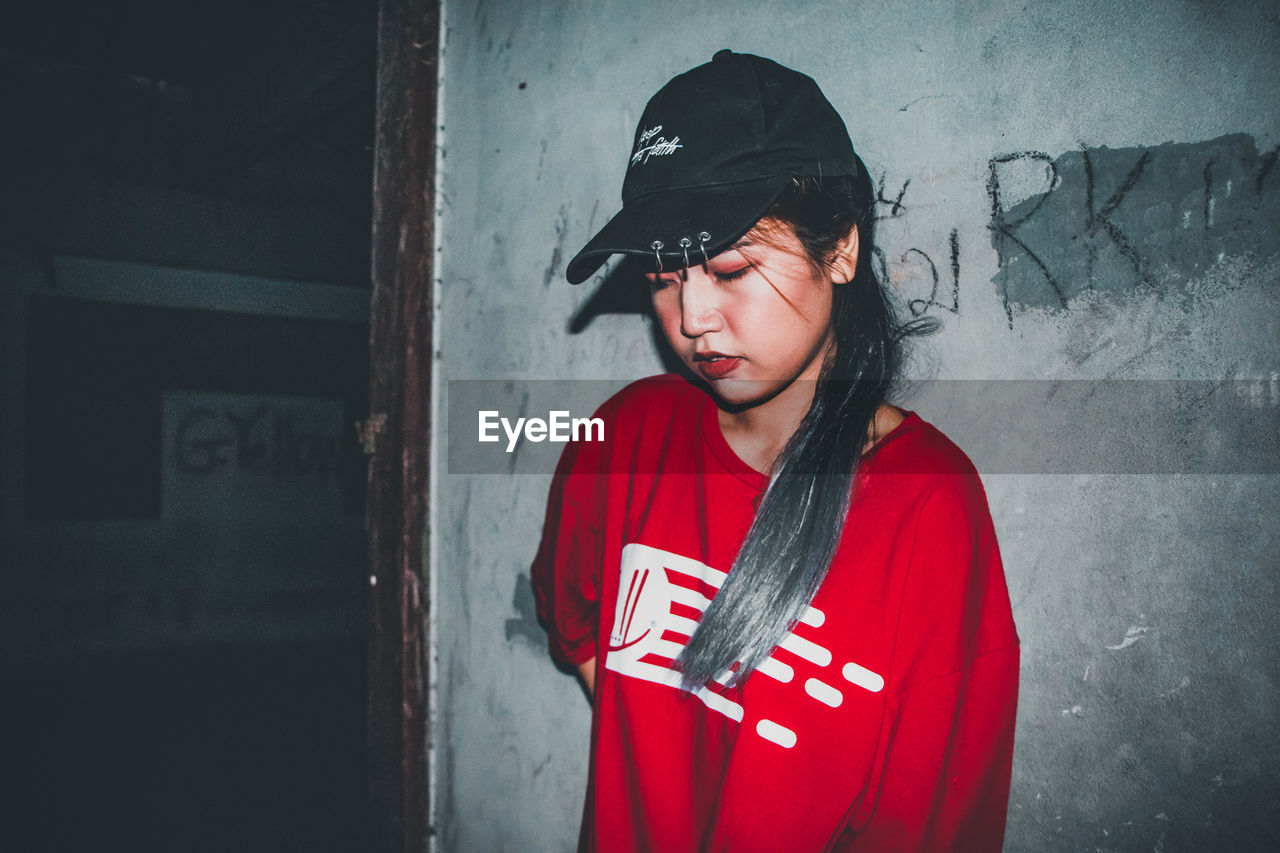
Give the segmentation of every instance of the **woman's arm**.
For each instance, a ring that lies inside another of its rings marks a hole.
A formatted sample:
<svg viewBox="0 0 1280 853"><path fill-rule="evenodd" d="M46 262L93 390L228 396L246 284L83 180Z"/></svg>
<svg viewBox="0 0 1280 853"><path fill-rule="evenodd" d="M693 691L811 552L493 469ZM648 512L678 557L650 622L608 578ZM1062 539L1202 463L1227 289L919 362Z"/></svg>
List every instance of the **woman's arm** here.
<svg viewBox="0 0 1280 853"><path fill-rule="evenodd" d="M895 661L900 686L887 711L878 784L860 804L838 849L853 851L905 850L916 851L951 850L996 853L1001 849L1008 803L1018 691L1019 651L999 550L983 490L977 477L954 477L940 483L921 509L904 596Z"/></svg>
<svg viewBox="0 0 1280 853"><path fill-rule="evenodd" d="M835 849L843 851L877 851L889 849L917 851L963 851L967 853L998 853L1002 847L1009 794L1017 697L1019 650L1016 645L983 654L965 671L922 685L903 697L891 714L891 728L881 784L870 806L871 817L866 827L854 827Z"/></svg>
<svg viewBox="0 0 1280 853"><path fill-rule="evenodd" d="M605 501L599 449L593 442L567 444L551 484L541 540L530 571L538 619L547 631L550 653L561 666L583 669L590 663L593 676L596 653L597 607L601 584L602 518Z"/></svg>
<svg viewBox="0 0 1280 853"><path fill-rule="evenodd" d="M577 665L580 677L585 687L589 701L593 701L596 669L596 657L593 656L588 660Z"/></svg>

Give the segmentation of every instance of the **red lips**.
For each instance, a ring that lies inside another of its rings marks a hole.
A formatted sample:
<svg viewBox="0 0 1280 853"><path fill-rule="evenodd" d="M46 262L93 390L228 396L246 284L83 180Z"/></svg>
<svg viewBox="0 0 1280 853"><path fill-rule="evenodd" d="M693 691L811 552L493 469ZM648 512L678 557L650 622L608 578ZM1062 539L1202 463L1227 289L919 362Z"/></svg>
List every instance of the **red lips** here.
<svg viewBox="0 0 1280 853"><path fill-rule="evenodd" d="M745 359L741 357L730 356L714 351L703 353L695 353L694 358L697 370L708 380L715 380L725 378L740 366Z"/></svg>

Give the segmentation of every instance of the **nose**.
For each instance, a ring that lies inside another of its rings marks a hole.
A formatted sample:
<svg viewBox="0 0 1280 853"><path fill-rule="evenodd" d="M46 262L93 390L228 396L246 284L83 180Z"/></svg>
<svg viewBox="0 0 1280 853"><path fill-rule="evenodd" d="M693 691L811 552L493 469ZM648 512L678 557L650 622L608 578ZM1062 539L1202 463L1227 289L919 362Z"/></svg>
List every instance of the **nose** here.
<svg viewBox="0 0 1280 853"><path fill-rule="evenodd" d="M699 267L693 267L687 270L687 275L681 286L680 292L681 310L681 333L687 337L694 338L706 333L721 330L723 323L719 302L719 291L711 277Z"/></svg>

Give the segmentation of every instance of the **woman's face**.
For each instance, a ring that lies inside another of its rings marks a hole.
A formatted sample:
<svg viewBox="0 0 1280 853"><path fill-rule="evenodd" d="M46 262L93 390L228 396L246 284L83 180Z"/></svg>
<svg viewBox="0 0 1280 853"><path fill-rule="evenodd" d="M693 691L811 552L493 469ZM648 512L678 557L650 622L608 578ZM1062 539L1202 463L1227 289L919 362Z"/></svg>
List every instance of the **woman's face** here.
<svg viewBox="0 0 1280 853"><path fill-rule="evenodd" d="M754 230L732 247L702 264L681 270L648 275L655 313L669 344L684 364L706 381L714 393L729 406L745 408L765 403L799 382L816 380L834 340L832 325L832 281L825 275L816 275L799 241L789 227L770 228L767 242Z"/></svg>

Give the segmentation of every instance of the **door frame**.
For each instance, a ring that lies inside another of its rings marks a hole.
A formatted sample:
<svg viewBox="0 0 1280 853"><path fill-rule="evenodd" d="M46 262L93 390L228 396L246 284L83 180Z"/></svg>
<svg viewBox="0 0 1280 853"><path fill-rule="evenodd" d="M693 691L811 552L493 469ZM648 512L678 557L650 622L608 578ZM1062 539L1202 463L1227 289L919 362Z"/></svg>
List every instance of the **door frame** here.
<svg viewBox="0 0 1280 853"><path fill-rule="evenodd" d="M381 0L379 8L376 129L374 155L370 339L370 418L361 432L369 455L367 521L371 569L368 707L368 760L374 850L421 853L429 848L431 795L428 763L430 650L428 529L427 525L432 399L436 143L440 0Z"/></svg>

